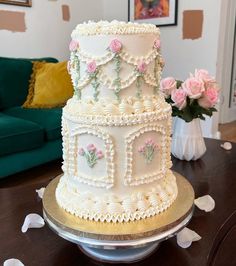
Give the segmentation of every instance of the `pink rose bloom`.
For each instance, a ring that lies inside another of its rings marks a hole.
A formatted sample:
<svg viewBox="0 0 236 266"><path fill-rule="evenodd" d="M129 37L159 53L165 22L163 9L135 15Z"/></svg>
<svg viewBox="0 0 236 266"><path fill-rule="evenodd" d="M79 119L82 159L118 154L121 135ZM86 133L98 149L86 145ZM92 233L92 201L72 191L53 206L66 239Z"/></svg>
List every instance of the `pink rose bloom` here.
<svg viewBox="0 0 236 266"><path fill-rule="evenodd" d="M154 42L154 48L159 49L161 48L161 41L158 39L157 38Z"/></svg>
<svg viewBox="0 0 236 266"><path fill-rule="evenodd" d="M153 145L154 143L155 142L151 139L147 139L145 142L146 145Z"/></svg>
<svg viewBox="0 0 236 266"><path fill-rule="evenodd" d="M198 98L198 104L202 107L207 109L212 107L217 103L219 94L218 92L219 91L214 88L209 88L204 92L203 93L203 98L202 96L199 100Z"/></svg>
<svg viewBox="0 0 236 266"><path fill-rule="evenodd" d="M188 98L196 99L200 98L202 94L205 90L204 83L203 81L193 77L189 78L182 84L183 89L187 94L190 97Z"/></svg>
<svg viewBox="0 0 236 266"><path fill-rule="evenodd" d="M72 39L69 45L69 50L72 52L76 51L79 47L79 43L77 41L73 40Z"/></svg>
<svg viewBox="0 0 236 266"><path fill-rule="evenodd" d="M84 156L85 152L83 148L80 148L78 153L80 154L78 155Z"/></svg>
<svg viewBox="0 0 236 266"><path fill-rule="evenodd" d="M185 108L186 104L187 104L186 99L187 96L185 91L181 88L177 89L172 90L171 94L171 98L174 102L173 106L176 106L179 110L183 110L181 109Z"/></svg>
<svg viewBox="0 0 236 266"><path fill-rule="evenodd" d="M166 97L170 96L172 91L176 89L177 89L177 84L176 80L172 77L168 77L166 78L161 80L160 85L160 90L164 93Z"/></svg>
<svg viewBox="0 0 236 266"><path fill-rule="evenodd" d="M87 146L87 150L90 152L92 152L96 151L96 148L94 144L90 144Z"/></svg>
<svg viewBox="0 0 236 266"><path fill-rule="evenodd" d="M117 39L113 39L110 44L109 46L110 50L114 53L118 53L122 48L122 43Z"/></svg>
<svg viewBox="0 0 236 266"><path fill-rule="evenodd" d="M137 67L138 72L141 73L145 73L147 69L147 64L144 62L140 62Z"/></svg>
<svg viewBox="0 0 236 266"><path fill-rule="evenodd" d="M97 151L96 155L98 159L102 159L103 157L104 156L102 151L100 150L98 151Z"/></svg>
<svg viewBox="0 0 236 266"><path fill-rule="evenodd" d="M92 61L88 63L87 66L87 72L91 74L95 72L96 72L97 66L95 61Z"/></svg>
<svg viewBox="0 0 236 266"><path fill-rule="evenodd" d="M211 76L210 76L208 71L203 69L196 69L195 72L194 76L195 78L203 81L204 82L211 82L216 80Z"/></svg>
<svg viewBox="0 0 236 266"><path fill-rule="evenodd" d="M144 146L140 146L138 149L138 152L143 153L145 151L145 147Z"/></svg>

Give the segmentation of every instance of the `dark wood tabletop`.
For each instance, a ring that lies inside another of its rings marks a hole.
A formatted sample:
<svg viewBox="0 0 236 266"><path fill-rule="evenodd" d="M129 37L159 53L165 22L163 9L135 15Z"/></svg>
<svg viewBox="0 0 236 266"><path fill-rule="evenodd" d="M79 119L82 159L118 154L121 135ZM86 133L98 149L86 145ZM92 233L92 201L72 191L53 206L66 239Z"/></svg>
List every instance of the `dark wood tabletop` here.
<svg viewBox="0 0 236 266"><path fill-rule="evenodd" d="M187 162L173 158L173 169L186 177L192 185L195 191L196 197L202 196L208 194L212 196L216 203L215 209L211 212L207 213L195 208L194 215L188 227L198 233L203 238L199 241L194 243L187 249L180 248L176 243L175 237L161 243L159 249L149 257L142 261L134 264L135 265L150 266L154 265L169 266L197 266L202 265L227 266L236 265L236 144L233 144L233 149L229 151L223 150L220 146L222 141L206 139L207 152L202 158L197 161ZM23 262L26 266L36 265L43 266L78 266L106 265L106 264L94 261L86 256L79 250L77 246L61 238L51 231L47 225L39 229L29 229L25 234L21 233L21 227L26 215L32 212L42 215L42 202L37 196L35 190L47 184L49 180L47 182L30 184L22 186L20 185L10 188L0 188L0 266L6 259L13 258L17 258Z"/></svg>

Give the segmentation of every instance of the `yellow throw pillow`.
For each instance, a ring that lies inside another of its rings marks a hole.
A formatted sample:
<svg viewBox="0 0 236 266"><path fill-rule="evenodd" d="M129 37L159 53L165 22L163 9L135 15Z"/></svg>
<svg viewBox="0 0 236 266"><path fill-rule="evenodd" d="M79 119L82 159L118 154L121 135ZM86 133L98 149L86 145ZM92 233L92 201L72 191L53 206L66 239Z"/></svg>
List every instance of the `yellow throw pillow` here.
<svg viewBox="0 0 236 266"><path fill-rule="evenodd" d="M65 105L66 101L73 96L73 88L70 76L67 71L67 62L52 63L40 62L33 62L33 71L30 82L28 95L26 101L23 105L23 107L30 108L50 108L57 107Z"/></svg>

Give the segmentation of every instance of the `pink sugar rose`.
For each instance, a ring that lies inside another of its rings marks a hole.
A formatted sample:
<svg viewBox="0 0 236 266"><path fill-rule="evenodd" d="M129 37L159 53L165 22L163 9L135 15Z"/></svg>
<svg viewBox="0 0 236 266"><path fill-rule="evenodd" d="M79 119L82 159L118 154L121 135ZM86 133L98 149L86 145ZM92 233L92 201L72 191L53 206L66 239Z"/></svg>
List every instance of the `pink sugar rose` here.
<svg viewBox="0 0 236 266"><path fill-rule="evenodd" d="M113 39L110 44L109 46L110 50L114 53L116 53L120 52L120 51L122 48L122 43L117 39Z"/></svg>
<svg viewBox="0 0 236 266"><path fill-rule="evenodd" d="M87 66L87 72L91 74L95 72L96 72L97 66L95 61L92 61L88 63Z"/></svg>
<svg viewBox="0 0 236 266"><path fill-rule="evenodd" d="M198 79L194 77L190 77L192 78L189 78L182 84L183 90L187 93L188 97L192 99L196 99L200 98L205 89L203 81Z"/></svg>
<svg viewBox="0 0 236 266"><path fill-rule="evenodd" d="M166 97L170 96L172 91L176 89L177 89L177 84L176 80L172 77L168 77L166 78L161 80L160 85L160 90L164 93Z"/></svg>
<svg viewBox="0 0 236 266"><path fill-rule="evenodd" d="M96 150L96 148L94 144L90 144L87 146L87 150L90 152L95 152Z"/></svg>
<svg viewBox="0 0 236 266"><path fill-rule="evenodd" d="M82 156L86 153L85 152L83 148L80 148L78 153L80 153L78 154Z"/></svg>
<svg viewBox="0 0 236 266"><path fill-rule="evenodd" d="M96 155L98 159L102 159L104 156L102 151L100 150L98 151L97 151Z"/></svg>
<svg viewBox="0 0 236 266"><path fill-rule="evenodd" d="M172 90L171 94L171 98L174 103L173 106L175 106L180 110L181 110L185 107L187 103L186 98L187 96L185 91L181 88L177 89Z"/></svg>
<svg viewBox="0 0 236 266"><path fill-rule="evenodd" d="M203 69L196 69L194 75L195 78L203 81L204 82L211 82L216 80L211 76L210 76L208 71Z"/></svg>
<svg viewBox="0 0 236 266"><path fill-rule="evenodd" d="M203 93L202 98L198 99L198 104L202 107L207 109L212 107L217 103L219 94L217 89L213 88L209 88L204 92Z"/></svg>
<svg viewBox="0 0 236 266"><path fill-rule="evenodd" d="M72 39L69 45L69 50L72 52L76 51L79 47L79 43L77 41L73 40Z"/></svg>
<svg viewBox="0 0 236 266"><path fill-rule="evenodd" d="M147 64L145 62L141 61L138 65L137 68L138 72L142 74L146 72L147 68Z"/></svg>
<svg viewBox="0 0 236 266"><path fill-rule="evenodd" d="M154 48L159 49L161 48L161 41L158 39L157 38L154 42Z"/></svg>

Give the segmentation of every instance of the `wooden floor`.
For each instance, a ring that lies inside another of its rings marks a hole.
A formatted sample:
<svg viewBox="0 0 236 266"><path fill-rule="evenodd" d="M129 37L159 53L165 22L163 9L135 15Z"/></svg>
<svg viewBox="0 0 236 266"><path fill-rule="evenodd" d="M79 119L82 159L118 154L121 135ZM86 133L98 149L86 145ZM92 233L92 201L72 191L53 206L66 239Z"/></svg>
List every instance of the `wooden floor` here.
<svg viewBox="0 0 236 266"><path fill-rule="evenodd" d="M47 164L22 172L18 174L13 175L4 179L0 180L0 189L9 187L25 185L34 183L38 183L47 181L53 178L62 173L61 166L61 160L51 162ZM221 133L221 139L227 141L236 142L236 120L235 122L219 125L219 130Z"/></svg>
<svg viewBox="0 0 236 266"><path fill-rule="evenodd" d="M233 122L224 124L220 124L219 126L219 130L221 133L221 139L224 140L230 141L232 142L236 142L236 121Z"/></svg>

